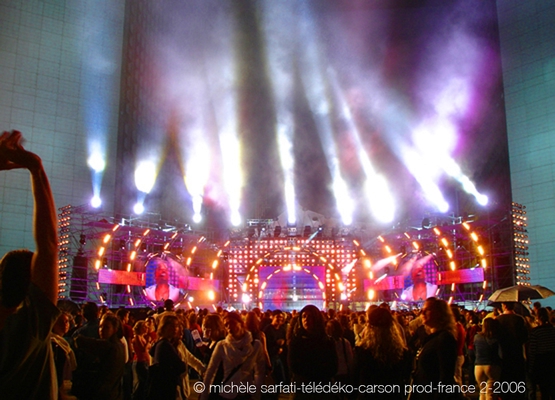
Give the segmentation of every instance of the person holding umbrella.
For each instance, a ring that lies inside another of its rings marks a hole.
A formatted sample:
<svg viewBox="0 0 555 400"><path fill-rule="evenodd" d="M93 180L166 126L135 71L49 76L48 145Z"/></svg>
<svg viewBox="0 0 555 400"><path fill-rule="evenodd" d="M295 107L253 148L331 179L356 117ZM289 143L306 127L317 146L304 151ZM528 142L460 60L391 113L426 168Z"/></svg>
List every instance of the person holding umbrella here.
<svg viewBox="0 0 555 400"><path fill-rule="evenodd" d="M526 323L523 317L515 313L515 306L516 302L503 302L502 307L503 313L497 319L501 327L500 343L502 355L502 369L500 382L526 382L526 362L524 356L524 346L528 338L528 332ZM513 399L526 398L526 393L504 393L502 399Z"/></svg>

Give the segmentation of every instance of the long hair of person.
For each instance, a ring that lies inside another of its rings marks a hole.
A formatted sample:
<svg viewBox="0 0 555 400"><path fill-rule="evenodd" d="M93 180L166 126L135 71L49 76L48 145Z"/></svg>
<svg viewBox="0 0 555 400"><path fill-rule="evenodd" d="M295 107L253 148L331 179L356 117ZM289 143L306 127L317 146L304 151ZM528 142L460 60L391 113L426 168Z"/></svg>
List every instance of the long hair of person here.
<svg viewBox="0 0 555 400"><path fill-rule="evenodd" d="M224 317L224 322L227 318L227 320L231 320L235 321L239 324L240 324L243 329L247 329L246 328L245 322L240 314L236 312L228 312Z"/></svg>
<svg viewBox="0 0 555 400"><path fill-rule="evenodd" d="M327 322L326 327L326 331L327 335L331 337L336 341L340 340L343 336L343 329L341 325L338 320L332 319Z"/></svg>
<svg viewBox="0 0 555 400"><path fill-rule="evenodd" d="M258 334L260 331L260 321L257 315L254 311L251 311L247 313L246 322L245 320L246 329L252 333L254 335Z"/></svg>
<svg viewBox="0 0 555 400"><path fill-rule="evenodd" d="M144 327L146 326L145 321L141 320L138 320L133 327L133 331L136 336L141 335Z"/></svg>
<svg viewBox="0 0 555 400"><path fill-rule="evenodd" d="M178 316L171 314L166 314L168 315L163 315L159 324L157 334L159 340L164 339L173 339L170 336L170 327L173 333L175 328L179 322Z"/></svg>
<svg viewBox="0 0 555 400"><path fill-rule="evenodd" d="M303 308L299 314L292 332L292 337L307 336L313 337L318 339L326 336L325 327L325 322L321 312L316 306L312 305L308 305ZM303 326L302 322L302 318L305 313L313 316L314 322L314 327L312 331L308 332Z"/></svg>
<svg viewBox="0 0 555 400"><path fill-rule="evenodd" d="M204 317L203 322L203 327L211 330L211 336L213 336L218 340L224 339L226 335L226 331L221 317L217 314L209 314Z"/></svg>
<svg viewBox="0 0 555 400"><path fill-rule="evenodd" d="M542 325L551 324L550 319L550 314L547 308L541 307L538 311L538 320L542 322Z"/></svg>
<svg viewBox="0 0 555 400"><path fill-rule="evenodd" d="M482 329L481 331L482 335L488 339L493 339L498 338L499 333L500 329L500 325L499 321L493 318L485 318L482 322Z"/></svg>
<svg viewBox="0 0 555 400"><path fill-rule="evenodd" d="M431 326L435 331L444 330L450 332L456 339L458 334L457 332L456 322L453 314L451 308L448 303L443 300L432 297L425 300L425 305L432 314L433 316L433 326Z"/></svg>
<svg viewBox="0 0 555 400"><path fill-rule="evenodd" d="M369 350L374 358L378 361L387 365L394 364L402 359L406 350L405 341L399 328L394 322L390 311L382 308L378 308L373 310L369 316L366 327L363 332L360 342L360 346Z"/></svg>
<svg viewBox="0 0 555 400"><path fill-rule="evenodd" d="M113 336L109 338L111 339L115 337L119 340L123 337L123 327L120 320L114 313L110 312L108 312L102 316L101 321L106 321L111 324L114 328L115 332Z"/></svg>

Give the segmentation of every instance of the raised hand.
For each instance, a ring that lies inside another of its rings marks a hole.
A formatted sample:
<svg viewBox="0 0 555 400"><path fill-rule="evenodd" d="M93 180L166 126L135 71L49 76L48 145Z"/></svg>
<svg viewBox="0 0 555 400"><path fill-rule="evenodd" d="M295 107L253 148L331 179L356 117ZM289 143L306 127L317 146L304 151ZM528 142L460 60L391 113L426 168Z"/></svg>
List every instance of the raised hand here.
<svg viewBox="0 0 555 400"><path fill-rule="evenodd" d="M35 154L24 149L22 145L23 139L21 132L15 130L11 132L3 132L0 136L0 170L8 170L18 168L26 168L30 170L38 167L42 164L40 158Z"/></svg>

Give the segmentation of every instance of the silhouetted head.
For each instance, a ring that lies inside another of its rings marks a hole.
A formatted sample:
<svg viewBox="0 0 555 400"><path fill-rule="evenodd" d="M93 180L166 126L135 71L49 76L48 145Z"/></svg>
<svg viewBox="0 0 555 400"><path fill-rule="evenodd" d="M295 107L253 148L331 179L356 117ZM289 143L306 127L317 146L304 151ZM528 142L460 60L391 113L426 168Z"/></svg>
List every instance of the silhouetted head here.
<svg viewBox="0 0 555 400"><path fill-rule="evenodd" d="M0 304L9 309L16 309L23 301L27 295L31 280L31 268L33 252L26 250L15 250L6 253L0 261Z"/></svg>

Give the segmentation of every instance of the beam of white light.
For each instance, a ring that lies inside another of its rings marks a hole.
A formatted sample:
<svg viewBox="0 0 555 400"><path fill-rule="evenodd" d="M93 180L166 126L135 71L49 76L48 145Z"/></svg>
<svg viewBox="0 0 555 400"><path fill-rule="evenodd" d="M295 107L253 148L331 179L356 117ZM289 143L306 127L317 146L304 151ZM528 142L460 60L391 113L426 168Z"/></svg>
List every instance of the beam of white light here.
<svg viewBox="0 0 555 400"><path fill-rule="evenodd" d="M241 221L240 211L241 193L243 186L243 181L241 167L241 146L235 130L230 126L226 126L220 133L220 146L222 154L223 168L223 178L224 186L228 196L231 219L231 223L236 226L240 225Z"/></svg>
<svg viewBox="0 0 555 400"><path fill-rule="evenodd" d="M168 24L157 35L156 46L152 50L154 62L159 82L157 95L164 101L163 105L179 114L178 141L175 145L180 146L181 164L185 172L187 192L191 195L194 221L201 217L201 211L207 200L227 211L235 226L241 223L240 208L243 180L237 119L237 88L241 86L237 81L237 51L235 29L235 18L231 17L233 6L224 2L210 4L210 2L195 6L188 3L173 4L162 2L152 6Z"/></svg>
<svg viewBox="0 0 555 400"><path fill-rule="evenodd" d="M460 183L465 192L474 196L479 204L486 205L488 201L487 196L479 193L474 184L462 171L460 167L457 163L449 154L454 146L454 142L456 135L456 128L449 120L438 118L432 121L425 121L413 131L413 141L420 154L422 159L425 159L428 166L428 172L429 176L436 176L441 172L443 172Z"/></svg>
<svg viewBox="0 0 555 400"><path fill-rule="evenodd" d="M105 155L104 135L98 133L96 134L89 134L88 147L89 156L87 162L88 166L91 168L92 172L93 199L99 199L101 190L103 174L106 166ZM94 207L97 208L100 206Z"/></svg>
<svg viewBox="0 0 555 400"><path fill-rule="evenodd" d="M379 260L370 267L370 270L374 272L379 271L379 270L384 268L388 265L395 261L398 257L402 255L402 253L398 253L400 254L393 255L386 258L382 259Z"/></svg>
<svg viewBox="0 0 555 400"><path fill-rule="evenodd" d="M292 129L284 125L278 126L278 139L279 153L284 175L284 190L288 224L292 225L296 224L296 209L295 205L296 201L296 197L293 177L294 171L293 147L290 138Z"/></svg>
<svg viewBox="0 0 555 400"><path fill-rule="evenodd" d="M89 148L91 152L87 161L88 165L94 172L99 173L104 171L106 166L105 156L104 152L100 149L101 147L99 143L96 140L94 145L90 145Z"/></svg>
<svg viewBox="0 0 555 400"><path fill-rule="evenodd" d="M332 185L337 204L338 210L342 220L343 224L347 225L351 225L353 221L354 203L351 197L350 197L348 188L346 182L342 179L340 175L338 166L336 166L331 175L335 177Z"/></svg>
<svg viewBox="0 0 555 400"><path fill-rule="evenodd" d="M332 188L340 216L344 225L349 225L353 222L354 203L349 194L348 186L342 176L339 164L336 145L333 138L333 130L329 114L331 107L327 93L325 78L320 67L326 64L321 58L318 50L320 46L310 10L306 4L302 3L301 10L303 17L300 26L300 37L304 38L306 44L301 74L306 96L313 115L332 178Z"/></svg>
<svg viewBox="0 0 555 400"><path fill-rule="evenodd" d="M91 169L93 197L100 197L103 175L106 165L106 150L109 146L110 132L115 132L117 128L114 124L113 112L119 101L119 86L120 78L121 50L117 43L121 43L122 33L116 28L121 24L114 22L123 17L124 7L113 8L114 12L106 17L104 5L99 6L94 0L85 0L82 4L88 12L77 15L69 15L70 19L75 20L79 28L76 32L79 37L78 41L82 49L88 49L81 52L82 58L80 76L84 129L87 135L88 155L87 163Z"/></svg>
<svg viewBox="0 0 555 400"><path fill-rule="evenodd" d="M446 173L459 182L465 192L474 196L476 200L480 205L484 206L488 204L488 197L478 191L476 187L469 177L464 174L459 166L456 161L449 157L445 157L442 161L442 165Z"/></svg>
<svg viewBox="0 0 555 400"><path fill-rule="evenodd" d="M378 283L387 277L389 275L386 273L382 275L374 281L374 284L377 284Z"/></svg>
<svg viewBox="0 0 555 400"><path fill-rule="evenodd" d="M190 147L185 170L186 173L184 179L186 187L192 199L193 213L193 218L195 223L199 223L201 219L201 214L205 187L208 181L209 177L211 158L210 150L205 142L200 138L203 136L200 130L194 134L193 132L192 136L198 139Z"/></svg>
<svg viewBox="0 0 555 400"><path fill-rule="evenodd" d="M193 216L193 222L196 223L200 223L202 220L202 215L199 213L195 213Z"/></svg>
<svg viewBox="0 0 555 400"><path fill-rule="evenodd" d="M423 189L425 197L433 204L434 204L438 211L444 213L449 210L449 206L437 184L431 178L436 174L432 172L436 169L436 165L430 161L432 160L419 156L413 149L406 148L403 152L403 161L411 173Z"/></svg>
<svg viewBox="0 0 555 400"><path fill-rule="evenodd" d="M148 160L144 160L139 162L135 170L135 185L139 191L147 194L151 191L155 183L157 175L157 169L156 164L152 161Z"/></svg>
<svg viewBox="0 0 555 400"><path fill-rule="evenodd" d="M291 46L291 41L295 36L296 17L295 4L290 2L260 1L263 24L265 45L267 51L269 74L272 86L272 93L276 107L276 129L279 154L284 180L284 194L288 225L296 225L296 196L294 178L293 135L293 119L289 110L288 106L293 89L293 78L291 72L291 68L294 63L293 54L294 50ZM284 25L291 28L284 30Z"/></svg>
<svg viewBox="0 0 555 400"><path fill-rule="evenodd" d="M473 35L466 32L460 26L450 31L449 37L443 38L441 44L437 46L430 46L432 53L425 58L432 64L433 68L425 68L424 71L433 71L422 76L420 80L420 92L423 101L435 111L435 115L430 116L418 129L413 132L413 141L425 157L430 157L436 160L438 166L449 176L459 182L465 191L475 197L479 204L486 205L488 201L487 196L479 193L474 184L463 172L451 155L457 140L457 123L471 117L473 102L471 101L472 91L481 90L476 86L481 63L484 57Z"/></svg>
<svg viewBox="0 0 555 400"><path fill-rule="evenodd" d="M452 122L446 119L428 119L424 121L416 128L412 131L412 140L417 150L426 158L431 157L432 160L451 154L456 144L456 128ZM442 168L438 165L435 172L439 175Z"/></svg>
<svg viewBox="0 0 555 400"><path fill-rule="evenodd" d="M388 223L393 221L395 214L395 201L389 189L387 182L384 177L376 172L367 153L365 151L360 137L358 128L354 122L353 116L339 88L335 74L332 74L329 79L334 90L334 94L342 109L342 115L348 126L348 132L355 144L357 151L358 159L366 175L366 182L364 186L365 191L372 214L377 220L384 223Z"/></svg>
<svg viewBox="0 0 555 400"><path fill-rule="evenodd" d="M346 276L350 273L353 268L358 260L356 259L354 260L341 269L342 274Z"/></svg>

